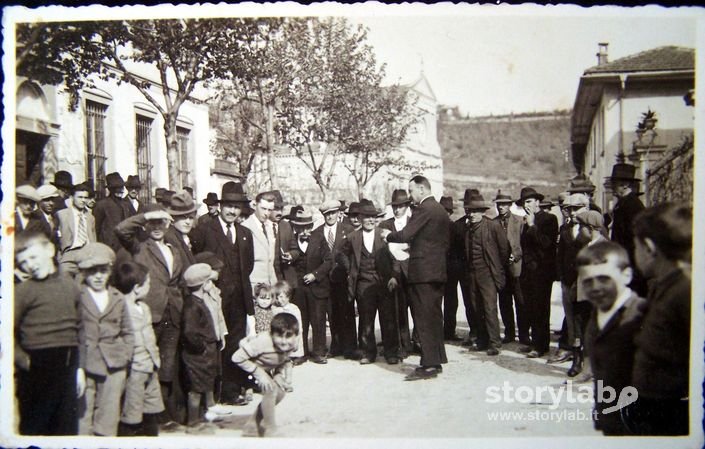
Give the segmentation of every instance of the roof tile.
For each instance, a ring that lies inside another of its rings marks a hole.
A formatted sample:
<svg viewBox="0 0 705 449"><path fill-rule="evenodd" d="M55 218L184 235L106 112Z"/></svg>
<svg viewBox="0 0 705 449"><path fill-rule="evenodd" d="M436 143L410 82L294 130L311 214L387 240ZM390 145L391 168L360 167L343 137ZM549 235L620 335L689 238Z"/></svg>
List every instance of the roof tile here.
<svg viewBox="0 0 705 449"><path fill-rule="evenodd" d="M589 68L584 72L584 75L602 73L644 72L659 71L682 70L694 70L695 66L695 50L691 48L672 46L664 46L631 55L600 65Z"/></svg>

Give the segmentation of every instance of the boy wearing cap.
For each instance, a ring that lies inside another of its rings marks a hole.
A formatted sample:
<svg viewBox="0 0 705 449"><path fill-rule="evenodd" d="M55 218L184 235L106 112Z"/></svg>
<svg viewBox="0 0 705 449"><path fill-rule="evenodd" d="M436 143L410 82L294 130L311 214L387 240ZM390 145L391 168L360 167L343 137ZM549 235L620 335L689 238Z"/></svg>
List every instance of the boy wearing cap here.
<svg viewBox="0 0 705 449"><path fill-rule="evenodd" d="M84 370L79 367L79 345L83 345L83 331L79 306L81 291L70 277L58 272L53 259L56 249L42 232L34 231L18 235L15 240L15 264L24 272L29 274L32 278L15 287L14 304L14 352L16 395L19 407L19 432L24 435L75 435L78 430L78 397L82 396L85 385Z"/></svg>
<svg viewBox="0 0 705 449"><path fill-rule="evenodd" d="M166 232L172 220L171 216L158 204L145 205L144 212L131 217L118 224L115 232L123 247L132 254L132 260L148 267L150 278L150 289L144 301L149 305L161 358L161 362L158 374L166 407L164 415L165 427L174 427L177 420L177 401L179 397L178 381L178 346L182 315L183 299L180 282L184 267L181 259L172 247L165 240ZM137 235L141 228L145 230L148 238L142 242L137 239Z"/></svg>
<svg viewBox="0 0 705 449"><path fill-rule="evenodd" d="M134 348L129 367L129 372L126 383L118 432L118 436L157 436L159 431L158 416L164 409L157 371L160 364L160 359L149 306L143 300L150 290L150 280L147 267L138 263L128 261L118 264L113 272L112 285L122 293L132 324L134 339Z"/></svg>
<svg viewBox="0 0 705 449"><path fill-rule="evenodd" d="M81 318L85 341L80 347L80 361L86 375L86 389L79 406L79 435L116 436L120 413L120 400L125 383L127 367L132 357L134 338L131 320L122 293L113 287L108 288L108 281L115 258L115 254L111 248L101 243L94 242L86 245L79 252L77 260L79 269L83 279L80 303Z"/></svg>
<svg viewBox="0 0 705 449"><path fill-rule="evenodd" d="M196 263L187 268L183 276L190 293L184 300L182 335L182 358L185 367L188 391L188 398L187 425L193 430L202 428L203 416L201 412L201 402L206 409L215 405L214 395L215 381L218 370L219 351L221 343L215 329L213 318L209 308L205 302L207 294L214 286L212 280L213 271L207 263Z"/></svg>
<svg viewBox="0 0 705 449"><path fill-rule="evenodd" d="M73 186L69 207L58 211L56 217L58 222L57 231L57 237L59 241L59 269L73 276L78 272L76 261L76 252L88 243L97 241L94 218L87 206L88 199L93 188L86 182Z"/></svg>
<svg viewBox="0 0 705 449"><path fill-rule="evenodd" d="M128 202L123 196L125 189L125 184L123 179L118 172L108 173L106 177L107 188L109 192L108 196L96 202L92 212L95 219L95 227L98 241L107 245L113 250L117 252L120 248L120 243L114 232L114 228L122 221L131 215Z"/></svg>

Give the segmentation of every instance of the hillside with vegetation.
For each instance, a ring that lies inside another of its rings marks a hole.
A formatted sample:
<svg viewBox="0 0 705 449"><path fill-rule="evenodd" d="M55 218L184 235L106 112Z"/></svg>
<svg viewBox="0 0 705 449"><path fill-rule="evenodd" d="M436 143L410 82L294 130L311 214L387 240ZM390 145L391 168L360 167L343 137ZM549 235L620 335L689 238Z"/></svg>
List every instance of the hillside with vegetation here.
<svg viewBox="0 0 705 449"><path fill-rule="evenodd" d="M538 190L554 196L566 187L568 179L575 174L569 159L570 149L570 111L554 111L550 112L514 115L459 118L439 115L438 128L438 139L442 150L446 196L454 192L456 200L461 197L465 188L477 187L487 199L493 198L498 188L516 197L522 185L532 185Z"/></svg>

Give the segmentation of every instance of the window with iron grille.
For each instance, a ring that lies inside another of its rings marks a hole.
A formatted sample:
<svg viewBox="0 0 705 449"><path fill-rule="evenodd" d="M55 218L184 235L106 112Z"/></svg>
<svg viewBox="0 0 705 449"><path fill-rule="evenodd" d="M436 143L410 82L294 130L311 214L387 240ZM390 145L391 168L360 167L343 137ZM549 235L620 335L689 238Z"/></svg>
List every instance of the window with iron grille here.
<svg viewBox="0 0 705 449"><path fill-rule="evenodd" d="M86 167L86 180L93 185L95 190L97 199L105 197L106 179L105 163L106 159L105 152L105 121L107 114L107 106L103 104L88 100L86 100L86 111L85 115L87 160Z"/></svg>
<svg viewBox="0 0 705 449"><path fill-rule="evenodd" d="M189 179L190 172L189 167L189 162L188 151L190 130L181 127L177 127L177 141L179 157L179 170L180 188L182 189L190 184Z"/></svg>
<svg viewBox="0 0 705 449"><path fill-rule="evenodd" d="M153 119L137 114L136 117L136 145L137 173L141 183L142 187L139 193L139 199L142 204L147 204L151 202L152 187L151 176L151 171L153 167L151 160L151 134Z"/></svg>

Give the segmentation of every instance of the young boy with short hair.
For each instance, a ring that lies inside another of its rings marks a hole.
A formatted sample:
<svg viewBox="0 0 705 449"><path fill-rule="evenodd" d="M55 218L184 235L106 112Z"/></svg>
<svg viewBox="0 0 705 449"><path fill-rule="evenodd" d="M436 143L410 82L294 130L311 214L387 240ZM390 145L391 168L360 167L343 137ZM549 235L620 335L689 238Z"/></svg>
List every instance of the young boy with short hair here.
<svg viewBox="0 0 705 449"><path fill-rule="evenodd" d="M81 321L79 307L80 291L70 276L59 273L54 262L55 247L41 231L28 231L15 238L15 265L32 278L15 286L14 305L14 332L15 338L14 355L16 386L16 395L19 407L19 432L24 435L75 435L78 430L78 405L77 398L84 394L85 380L83 369L79 367L79 346L82 342Z"/></svg>
<svg viewBox="0 0 705 449"><path fill-rule="evenodd" d="M152 319L149 306L143 301L150 289L150 279L147 266L134 262L128 261L117 265L113 272L112 285L123 294L130 317L134 334L134 350L126 383L118 432L118 436L158 436L159 430L158 415L165 410L157 372L160 364L160 356L152 324Z"/></svg>
<svg viewBox="0 0 705 449"><path fill-rule="evenodd" d="M272 308L274 316L280 313L290 313L296 317L301 329L302 322L300 308L291 302L294 291L291 285L286 281L280 281L275 284L273 289L274 303ZM304 355L303 346L303 339L300 332L297 341L297 345L298 349L291 354L294 365L300 364Z"/></svg>
<svg viewBox="0 0 705 449"><path fill-rule="evenodd" d="M619 409L604 414L604 410L617 405L619 396L623 389L630 385L635 347L634 338L642 322L646 302L628 287L632 277L628 253L617 243L605 240L585 247L577 254L576 263L578 273L577 284L581 295L594 305L585 334L586 339L585 346L593 372L595 389L595 405L594 426L606 435L624 435L629 433L623 423ZM617 394L609 402L605 401L605 396L599 394L598 387L600 381L603 387L612 387Z"/></svg>
<svg viewBox="0 0 705 449"><path fill-rule="evenodd" d="M115 259L115 253L110 247L102 243L90 242L80 249L76 259L82 281L80 307L85 343L80 346L80 360L86 374L86 390L79 407L79 435L116 436L120 415L120 400L124 388L128 365L131 361L134 343L132 324L122 293L113 287L108 286L111 269Z"/></svg>
<svg viewBox="0 0 705 449"><path fill-rule="evenodd" d="M275 415L275 406L286 396L286 388L290 383L292 364L290 357L291 353L297 349L296 343L299 332L299 323L294 315L287 313L280 313L272 318L270 331L250 336L240 342L240 348L232 355L232 361L246 372L252 374L259 384L263 397L261 402L243 429L243 436L277 436L277 429Z"/></svg>

